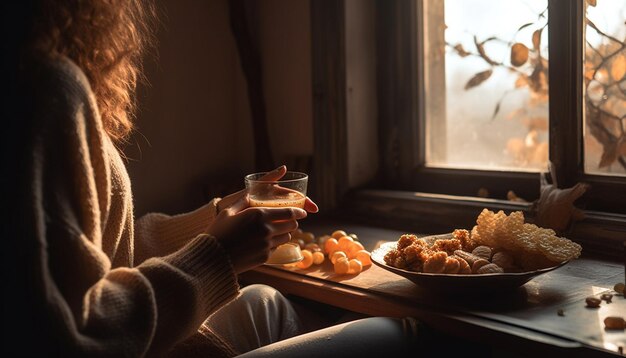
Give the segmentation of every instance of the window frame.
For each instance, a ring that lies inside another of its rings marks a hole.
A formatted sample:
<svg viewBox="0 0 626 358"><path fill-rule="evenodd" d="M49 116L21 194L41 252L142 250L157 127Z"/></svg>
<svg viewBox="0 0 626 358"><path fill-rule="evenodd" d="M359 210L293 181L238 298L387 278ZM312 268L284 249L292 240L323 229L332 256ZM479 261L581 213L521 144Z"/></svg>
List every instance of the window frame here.
<svg viewBox="0 0 626 358"><path fill-rule="evenodd" d="M492 198L505 199L507 191L512 190L519 196L531 201L539 197L539 173L441 168L425 166L426 136L425 129L423 57L423 21L419 21L423 15L423 0L410 1L379 1L377 5L379 17L378 36L379 74L379 120L382 168L382 187L386 189L404 190L455 195L475 196L480 188L487 188ZM551 64L549 74L550 158L556 170L559 188L571 187L578 182L591 183L591 188L580 201L585 209L626 214L626 177L606 176L585 173L583 163L583 70L584 1L548 0L549 32L549 56ZM405 83L407 79L416 84L412 86Z"/></svg>
<svg viewBox="0 0 626 358"><path fill-rule="evenodd" d="M322 215L359 221L379 226L422 233L439 233L459 227L471 227L482 208L510 211L522 210L529 221L533 221L533 204L475 197L477 188L488 184L491 192L502 199L508 189L531 201L539 196L539 175L534 173L432 168L425 168L423 142L414 140L425 135L423 116L417 109L423 108L417 58L424 52L417 44L418 16L422 0L369 0L366 6L373 6L376 16L376 99L378 106L378 142L370 144L378 148L378 158L370 158L379 169L364 185L352 186L348 184L350 160L348 156L350 128L347 124L348 88L346 81L346 43L353 40L346 37L346 3L354 0L317 0L311 2L313 110L314 126L314 155L310 194L323 209ZM585 220L578 222L565 233L567 237L584 244L586 254L591 252L612 258L622 255L626 232L626 202L626 178L600 176L584 174L582 164L582 76L568 76L569 81L556 81L564 73L582 73L582 40L574 43L570 39L581 39L582 33L576 33L576 24L582 24L584 13L584 0L549 0L549 12L554 15L550 36L550 44L562 44L550 53L550 60L580 55L580 60L567 62L565 66L552 66L550 73L550 97L558 96L561 100L550 104L550 117L575 118L574 121L550 120L550 136L564 132L562 136L551 138L550 159L556 164L560 187L568 187L582 180L593 185L581 206L587 215Z"/></svg>

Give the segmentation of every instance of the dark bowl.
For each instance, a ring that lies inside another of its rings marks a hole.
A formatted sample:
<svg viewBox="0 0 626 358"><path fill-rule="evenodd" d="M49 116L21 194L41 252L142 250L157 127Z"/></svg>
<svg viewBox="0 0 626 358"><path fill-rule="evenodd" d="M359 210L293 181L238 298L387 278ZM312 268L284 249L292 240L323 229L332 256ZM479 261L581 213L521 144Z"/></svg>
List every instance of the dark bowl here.
<svg viewBox="0 0 626 358"><path fill-rule="evenodd" d="M388 252L396 247L396 242L387 242L371 252L371 258L374 264L384 269L404 277L410 280L421 287L431 290L448 292L499 291L508 291L513 290L523 285L535 277L556 269L566 264L568 261L563 262L555 266L527 272L505 273L475 274L443 274L416 272L397 268L386 264L383 258Z"/></svg>

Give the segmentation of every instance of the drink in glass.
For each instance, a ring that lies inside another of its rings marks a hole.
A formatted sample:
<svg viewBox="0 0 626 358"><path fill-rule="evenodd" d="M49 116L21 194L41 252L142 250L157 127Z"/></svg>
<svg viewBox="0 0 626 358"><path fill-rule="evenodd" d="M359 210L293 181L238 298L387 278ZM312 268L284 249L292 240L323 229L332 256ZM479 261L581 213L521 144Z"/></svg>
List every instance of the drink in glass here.
<svg viewBox="0 0 626 358"><path fill-rule="evenodd" d="M294 172L288 172L279 180L273 181L263 180L263 176L268 173L256 173L245 176L245 184L248 191L250 206L257 207L291 207L304 208L306 198L306 194L308 179L308 175L304 173ZM286 243L275 248L268 259L267 264L287 264L301 261L303 257L298 244Z"/></svg>

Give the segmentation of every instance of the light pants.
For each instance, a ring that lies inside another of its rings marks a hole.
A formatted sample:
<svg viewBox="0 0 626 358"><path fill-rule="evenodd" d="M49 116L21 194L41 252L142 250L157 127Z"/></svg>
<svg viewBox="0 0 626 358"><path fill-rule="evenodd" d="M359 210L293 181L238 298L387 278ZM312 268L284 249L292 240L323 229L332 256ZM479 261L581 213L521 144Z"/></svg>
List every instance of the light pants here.
<svg viewBox="0 0 626 358"><path fill-rule="evenodd" d="M260 357L264 356L281 357L322 357L330 355L364 357L379 355L391 356L414 353L417 337L417 322L412 318L402 319L375 317L362 319L303 334L303 327L296 313L288 300L273 288L263 285L252 285L242 289L240 296L215 313L205 322L213 332L219 335L239 352L244 353L243 357Z"/></svg>

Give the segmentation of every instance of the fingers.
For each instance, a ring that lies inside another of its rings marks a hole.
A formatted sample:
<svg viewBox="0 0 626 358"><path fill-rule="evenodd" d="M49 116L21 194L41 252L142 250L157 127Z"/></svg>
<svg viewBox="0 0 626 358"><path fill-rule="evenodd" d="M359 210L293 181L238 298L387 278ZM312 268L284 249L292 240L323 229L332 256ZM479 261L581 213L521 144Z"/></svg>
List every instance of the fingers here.
<svg viewBox="0 0 626 358"><path fill-rule="evenodd" d="M269 222L278 221L289 221L302 219L307 216L307 212L303 209L292 207L286 207L284 208L258 208L264 220Z"/></svg>
<svg viewBox="0 0 626 358"><path fill-rule="evenodd" d="M244 196L245 196L247 192L246 189L244 189L229 195L223 198L219 201L217 205L218 211L219 212L228 208L234 203L239 200Z"/></svg>
<svg viewBox="0 0 626 358"><path fill-rule="evenodd" d="M230 206L227 210L230 211L231 214L235 214L240 212L249 207L249 199L247 193L243 192L241 197L240 197L233 203Z"/></svg>
<svg viewBox="0 0 626 358"><path fill-rule="evenodd" d="M298 227L298 222L294 220L292 221L286 221L274 222L267 225L271 236L276 236L281 235L295 231Z"/></svg>
<svg viewBox="0 0 626 358"><path fill-rule="evenodd" d="M306 197L304 208L307 212L313 213L317 213L319 210L319 209L316 203L312 201L309 197Z"/></svg>
<svg viewBox="0 0 626 358"><path fill-rule="evenodd" d="M287 169L285 165L283 165L279 167L270 172L269 172L259 179L259 180L264 181L276 181L283 177L287 171Z"/></svg>
<svg viewBox="0 0 626 358"><path fill-rule="evenodd" d="M290 241L291 237L290 233L286 233L272 237L270 244L272 248L274 248L282 244L284 244Z"/></svg>

